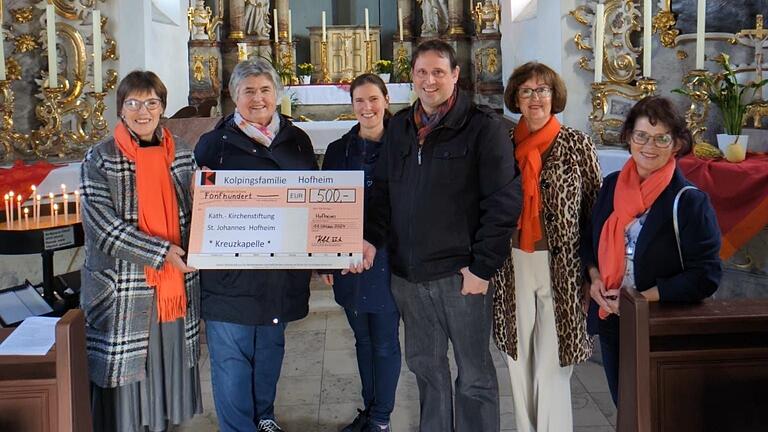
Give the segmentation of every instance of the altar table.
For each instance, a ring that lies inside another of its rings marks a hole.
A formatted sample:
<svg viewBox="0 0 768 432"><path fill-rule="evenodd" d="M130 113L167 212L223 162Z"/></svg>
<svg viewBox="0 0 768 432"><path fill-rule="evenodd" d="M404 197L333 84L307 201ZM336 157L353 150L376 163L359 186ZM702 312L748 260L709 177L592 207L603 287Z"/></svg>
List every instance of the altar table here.
<svg viewBox="0 0 768 432"><path fill-rule="evenodd" d="M349 105L351 101L349 90L350 85L334 84L325 85L319 84L314 84L310 85L286 86L286 94L294 96L300 105ZM412 87L412 83L389 83L387 88L391 104L410 104L410 98Z"/></svg>

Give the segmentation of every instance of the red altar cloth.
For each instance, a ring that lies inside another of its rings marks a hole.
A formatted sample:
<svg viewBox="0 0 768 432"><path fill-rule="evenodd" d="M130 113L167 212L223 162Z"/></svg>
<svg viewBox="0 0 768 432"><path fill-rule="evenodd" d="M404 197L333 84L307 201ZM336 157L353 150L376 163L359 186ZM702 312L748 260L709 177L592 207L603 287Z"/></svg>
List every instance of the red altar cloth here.
<svg viewBox="0 0 768 432"><path fill-rule="evenodd" d="M716 213L722 236L721 259L726 260L768 224L768 155L749 153L742 163L731 163L725 160L704 160L696 158L692 154L679 159L679 166L687 179L708 193Z"/></svg>
<svg viewBox="0 0 768 432"><path fill-rule="evenodd" d="M32 196L31 185L39 185L53 169L60 165L55 165L42 160L30 165L26 165L20 160L16 160L11 168L0 168L0 196L4 196L8 192L13 191L17 193L22 193L25 200Z"/></svg>

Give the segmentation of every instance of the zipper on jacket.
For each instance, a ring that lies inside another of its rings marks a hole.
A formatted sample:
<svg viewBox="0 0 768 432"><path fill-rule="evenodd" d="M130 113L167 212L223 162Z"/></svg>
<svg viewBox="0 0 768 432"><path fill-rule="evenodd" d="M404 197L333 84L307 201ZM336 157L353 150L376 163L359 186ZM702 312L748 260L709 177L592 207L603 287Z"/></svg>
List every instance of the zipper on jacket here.
<svg viewBox="0 0 768 432"><path fill-rule="evenodd" d="M418 147L417 152L417 164L420 166L422 163L422 151L423 145L420 144L416 147Z"/></svg>

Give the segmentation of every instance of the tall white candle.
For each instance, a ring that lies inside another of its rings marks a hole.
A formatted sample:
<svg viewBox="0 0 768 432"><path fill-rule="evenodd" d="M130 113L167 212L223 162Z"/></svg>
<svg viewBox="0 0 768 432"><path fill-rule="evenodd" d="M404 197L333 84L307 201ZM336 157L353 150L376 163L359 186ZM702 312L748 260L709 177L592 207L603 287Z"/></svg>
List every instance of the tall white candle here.
<svg viewBox="0 0 768 432"><path fill-rule="evenodd" d="M11 190L8 194L8 195L10 199L10 213L6 213L6 219L7 223L9 220L11 228L13 226L14 216L14 201L15 193Z"/></svg>
<svg viewBox="0 0 768 432"><path fill-rule="evenodd" d="M68 208L69 202L69 198L67 193L63 193L63 207L65 222L69 222L69 213Z"/></svg>
<svg viewBox="0 0 768 432"><path fill-rule="evenodd" d="M30 228L29 223L29 208L27 207L25 207L23 211L24 213L25 229L29 229Z"/></svg>
<svg viewBox="0 0 768 432"><path fill-rule="evenodd" d="M9 195L7 194L4 195L5 209L5 214L6 224L9 225L10 221L10 214Z"/></svg>
<svg viewBox="0 0 768 432"><path fill-rule="evenodd" d="M644 0L643 9L643 76L647 77L651 77L651 67L652 59L651 61L652 19L652 0Z"/></svg>
<svg viewBox="0 0 768 432"><path fill-rule="evenodd" d="M19 225L21 225L22 217L22 212L21 208L22 201L22 197L21 192L18 196L17 194L17 216L19 223Z"/></svg>
<svg viewBox="0 0 768 432"><path fill-rule="evenodd" d="M400 42L403 42L403 28L402 9L398 7L398 20L399 34L399 38Z"/></svg>
<svg viewBox="0 0 768 432"><path fill-rule="evenodd" d="M55 22L55 13L53 4L46 4L46 27L47 39L49 83L49 88L58 87L57 70L56 45Z"/></svg>
<svg viewBox="0 0 768 432"><path fill-rule="evenodd" d="M54 204L53 207L53 226L58 225L58 204Z"/></svg>
<svg viewBox="0 0 768 432"><path fill-rule="evenodd" d="M368 8L365 8L365 25L366 37L366 41L370 40L369 20L369 12Z"/></svg>
<svg viewBox="0 0 768 432"><path fill-rule="evenodd" d="M102 45L101 22L101 15L99 10L95 9L92 14L93 24L93 55L94 91L100 94L103 90L102 69Z"/></svg>
<svg viewBox="0 0 768 432"><path fill-rule="evenodd" d="M326 36L326 11L322 11L322 41L325 42L327 41Z"/></svg>
<svg viewBox="0 0 768 432"><path fill-rule="evenodd" d="M290 45L292 42L292 13L290 8L288 11L288 44Z"/></svg>
<svg viewBox="0 0 768 432"><path fill-rule="evenodd" d="M278 33L279 35L278 21L278 17L277 8L273 9L273 13L274 33L274 41L276 44L279 43L279 38Z"/></svg>
<svg viewBox="0 0 768 432"><path fill-rule="evenodd" d="M40 226L39 225L41 214L40 208L41 206L41 195L37 194L35 197L35 209L34 207L35 213L35 217L34 215L36 226Z"/></svg>
<svg viewBox="0 0 768 432"><path fill-rule="evenodd" d="M80 221L80 195L78 190L74 190L75 210L75 215L76 221Z"/></svg>
<svg viewBox="0 0 768 432"><path fill-rule="evenodd" d="M706 16L706 0L698 0L697 15L696 40L696 45L695 68L698 69L704 69L704 61Z"/></svg>
<svg viewBox="0 0 768 432"><path fill-rule="evenodd" d="M4 50L4 32L0 29L0 80L7 80L6 73L5 57ZM0 12L0 17L2 17L1 10Z"/></svg>
<svg viewBox="0 0 768 432"><path fill-rule="evenodd" d="M595 26L594 55L595 59L594 70L594 82L602 82L603 52L604 30L604 22L605 18L604 13L604 4L599 3L596 5L595 18Z"/></svg>

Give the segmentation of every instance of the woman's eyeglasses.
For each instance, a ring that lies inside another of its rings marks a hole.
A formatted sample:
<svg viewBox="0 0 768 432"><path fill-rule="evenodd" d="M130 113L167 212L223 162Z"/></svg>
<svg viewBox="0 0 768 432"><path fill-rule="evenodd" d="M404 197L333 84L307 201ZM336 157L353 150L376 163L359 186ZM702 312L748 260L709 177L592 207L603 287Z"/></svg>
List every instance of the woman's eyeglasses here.
<svg viewBox="0 0 768 432"><path fill-rule="evenodd" d="M667 148L671 146L673 142L673 138L669 133L665 134L651 135L643 131L637 130L633 130L631 137L632 142L639 145L644 145L653 140L654 145L658 148Z"/></svg>
<svg viewBox="0 0 768 432"><path fill-rule="evenodd" d="M518 96L523 99L527 99L532 97L535 93L539 99L548 98L552 96L552 91L550 87L543 86L534 89L532 88L518 88Z"/></svg>
<svg viewBox="0 0 768 432"><path fill-rule="evenodd" d="M148 111L152 111L162 107L162 101L157 98L153 98L142 101L135 99L128 99L124 101L123 106L127 109L131 111L139 111L143 105Z"/></svg>

